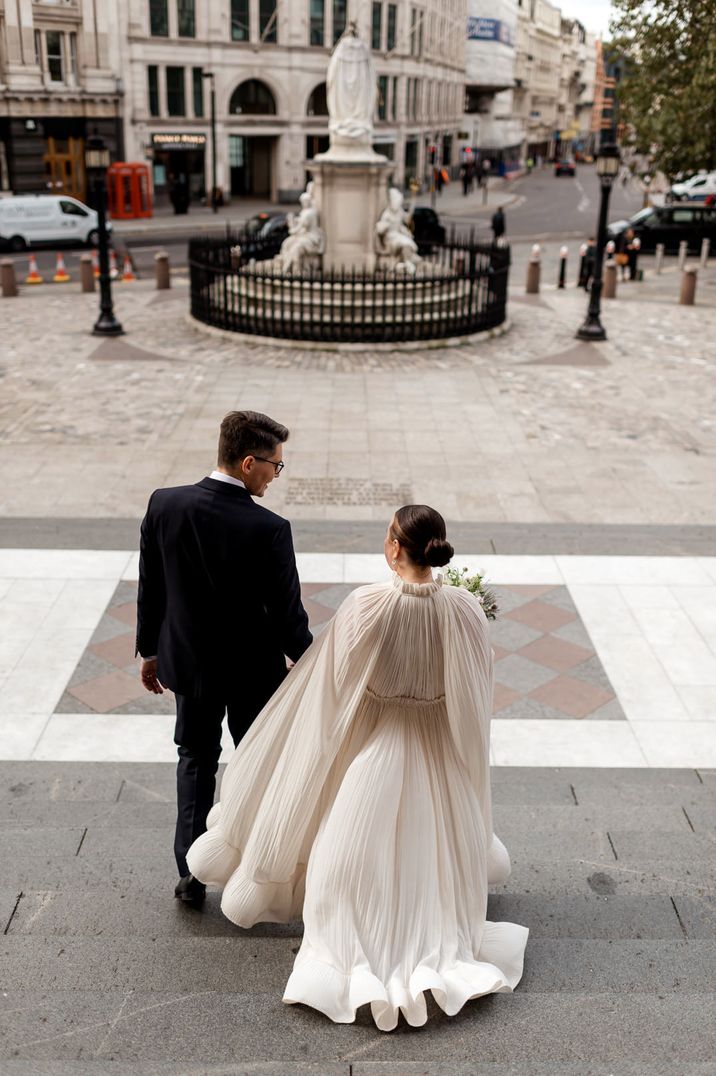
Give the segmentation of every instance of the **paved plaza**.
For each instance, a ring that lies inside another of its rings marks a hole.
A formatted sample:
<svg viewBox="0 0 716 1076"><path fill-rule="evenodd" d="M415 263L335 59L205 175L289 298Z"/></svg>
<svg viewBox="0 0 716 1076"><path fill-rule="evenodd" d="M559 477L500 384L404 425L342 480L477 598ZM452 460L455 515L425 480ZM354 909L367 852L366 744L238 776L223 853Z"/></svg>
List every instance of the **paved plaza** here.
<svg viewBox="0 0 716 1076"><path fill-rule="evenodd" d="M449 348L326 350L275 346L204 332L188 319L188 281L178 274L170 292L155 292L150 281L116 285L116 306L127 335L104 342L89 335L98 301L71 285L25 288L17 299L1 301L0 468L0 814L2 818L0 1072L20 1076L219 1076L461 1076L706 1076L716 1073L713 999L716 748L715 269L700 271L696 307L677 306L678 276L672 261L663 274L622 286L603 312L610 339L596 346L574 340L587 300L575 287L526 297L520 271L514 274L507 332ZM427 501L443 511L459 565L486 571L502 609L493 630L496 682L492 743L496 827L513 856L514 876L490 897L490 918L513 918L531 929L524 980L516 993L471 1003L455 1020L435 1015L424 1029L381 1034L364 1013L355 1025L340 1026L279 1000L301 933L300 923L239 931L221 917L215 893L201 915L177 906L172 897L173 742L172 699L142 693L133 656L138 526L152 488L195 481L213 467L219 418L237 406L264 410L289 426L285 473L271 487L265 504L292 519L306 607L318 632L353 586L389 577L381 552L384 527L398 503Z"/></svg>

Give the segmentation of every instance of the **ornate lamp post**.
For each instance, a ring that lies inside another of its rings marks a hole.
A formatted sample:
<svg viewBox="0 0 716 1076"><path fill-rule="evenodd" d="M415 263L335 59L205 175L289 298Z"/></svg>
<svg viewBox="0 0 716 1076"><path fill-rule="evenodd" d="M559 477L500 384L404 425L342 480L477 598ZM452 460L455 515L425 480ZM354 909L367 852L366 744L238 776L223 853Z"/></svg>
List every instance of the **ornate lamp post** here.
<svg viewBox="0 0 716 1076"><path fill-rule="evenodd" d="M215 107L215 84L213 72L202 71L202 78L210 80L210 117L211 139L211 182L212 186L211 195L211 208L214 213L218 212L217 193L216 160L216 130Z"/></svg>
<svg viewBox="0 0 716 1076"><path fill-rule="evenodd" d="M601 299L604 251L606 243L608 206L612 185L619 171L620 165L619 147L615 144L604 144L600 148L596 163L596 171L600 181L600 206L594 266L587 316L575 335L580 339L590 341L606 340L606 332L600 320L600 303Z"/></svg>
<svg viewBox="0 0 716 1076"><path fill-rule="evenodd" d="M87 139L85 154L85 163L87 172L90 179L98 218L98 247L100 274L100 315L93 328L93 335L116 336L123 333L122 327L114 315L111 291L111 280L109 270L109 239L106 226L106 173L110 163L110 154L102 138L96 135Z"/></svg>

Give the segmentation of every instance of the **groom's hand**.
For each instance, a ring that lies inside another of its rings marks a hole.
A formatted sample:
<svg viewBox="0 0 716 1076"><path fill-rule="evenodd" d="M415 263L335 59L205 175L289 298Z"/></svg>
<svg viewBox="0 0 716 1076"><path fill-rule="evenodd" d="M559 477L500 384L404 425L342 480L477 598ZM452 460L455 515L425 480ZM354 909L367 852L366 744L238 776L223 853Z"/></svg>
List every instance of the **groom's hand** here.
<svg viewBox="0 0 716 1076"><path fill-rule="evenodd" d="M162 694L164 690L157 676L157 658L142 659L140 670L140 675L142 683L146 690L155 694Z"/></svg>

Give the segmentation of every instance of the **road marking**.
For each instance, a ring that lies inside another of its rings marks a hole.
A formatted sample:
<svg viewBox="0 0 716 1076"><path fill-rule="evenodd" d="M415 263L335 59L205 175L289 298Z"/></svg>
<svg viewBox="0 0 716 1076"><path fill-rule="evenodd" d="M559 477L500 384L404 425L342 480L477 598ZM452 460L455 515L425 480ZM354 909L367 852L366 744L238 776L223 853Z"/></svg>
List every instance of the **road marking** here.
<svg viewBox="0 0 716 1076"><path fill-rule="evenodd" d="M578 212L583 213L587 211L591 203L581 183L577 177L575 177L575 183L581 195L580 201L578 205Z"/></svg>

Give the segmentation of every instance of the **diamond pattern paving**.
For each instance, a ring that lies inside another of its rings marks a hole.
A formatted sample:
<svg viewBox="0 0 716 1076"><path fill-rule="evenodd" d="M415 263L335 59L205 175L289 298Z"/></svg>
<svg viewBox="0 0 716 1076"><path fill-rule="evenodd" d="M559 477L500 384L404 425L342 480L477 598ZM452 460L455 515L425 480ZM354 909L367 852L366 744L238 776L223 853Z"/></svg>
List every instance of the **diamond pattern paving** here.
<svg viewBox="0 0 716 1076"><path fill-rule="evenodd" d="M576 610L566 587L542 585L495 586L501 615L491 626L495 665L494 713L502 719L525 718L623 720L625 716ZM170 691L161 696L148 695L139 682L134 656L136 584L124 582L119 585L84 654L77 667L57 708L58 712L135 713L173 713L175 704ZM320 634L354 584L305 583L301 591L314 635Z"/></svg>

